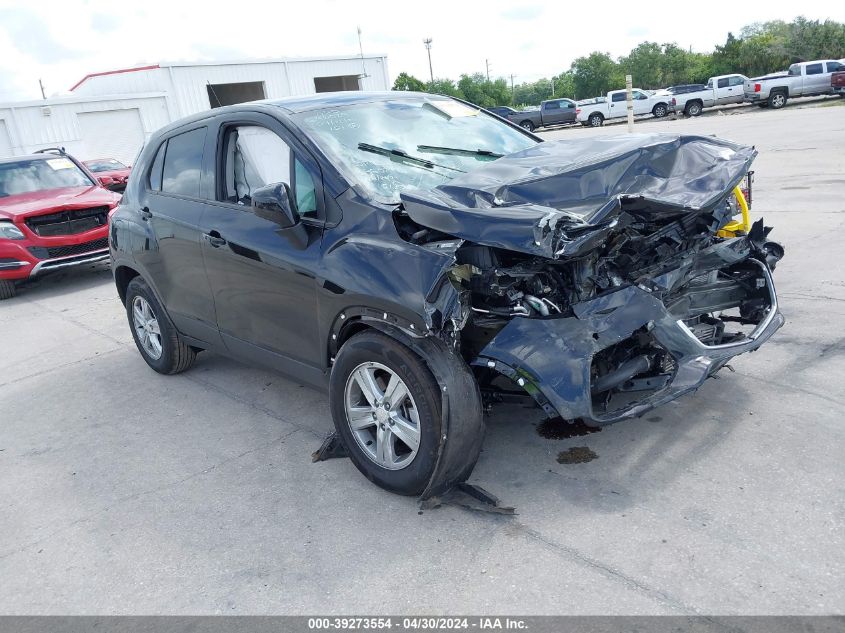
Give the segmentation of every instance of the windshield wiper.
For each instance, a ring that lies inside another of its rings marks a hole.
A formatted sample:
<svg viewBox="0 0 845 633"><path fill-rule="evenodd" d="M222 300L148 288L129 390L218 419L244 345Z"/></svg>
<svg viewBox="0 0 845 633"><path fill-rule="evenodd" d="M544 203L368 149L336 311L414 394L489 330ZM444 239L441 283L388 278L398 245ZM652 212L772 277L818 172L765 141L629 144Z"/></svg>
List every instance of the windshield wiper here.
<svg viewBox="0 0 845 633"><path fill-rule="evenodd" d="M494 160L503 157L503 154L493 152L489 150L479 149L474 150L470 149L455 148L423 145L417 145L418 151L425 152L442 154L466 156L473 156L482 159Z"/></svg>
<svg viewBox="0 0 845 633"><path fill-rule="evenodd" d="M426 159L409 155L404 150L381 147L362 142L357 145L359 150L378 154L387 157L392 161L415 166L419 166L428 169L432 169L436 167L462 173L466 173L462 170L439 164Z"/></svg>

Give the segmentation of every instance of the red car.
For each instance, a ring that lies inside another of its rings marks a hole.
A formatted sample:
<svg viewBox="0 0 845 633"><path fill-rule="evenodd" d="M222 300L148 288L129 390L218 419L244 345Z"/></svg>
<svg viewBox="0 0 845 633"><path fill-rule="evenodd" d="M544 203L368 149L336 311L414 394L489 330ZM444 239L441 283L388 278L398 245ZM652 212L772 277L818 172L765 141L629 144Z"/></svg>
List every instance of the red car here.
<svg viewBox="0 0 845 633"><path fill-rule="evenodd" d="M15 282L51 270L109 258L108 237L108 215L117 205L121 196L103 188L79 162L63 152L37 154L0 159L0 299L11 298L16 292Z"/></svg>
<svg viewBox="0 0 845 633"><path fill-rule="evenodd" d="M85 166L91 171L102 185L110 190L122 192L126 187L131 168L116 160L111 158L84 161Z"/></svg>

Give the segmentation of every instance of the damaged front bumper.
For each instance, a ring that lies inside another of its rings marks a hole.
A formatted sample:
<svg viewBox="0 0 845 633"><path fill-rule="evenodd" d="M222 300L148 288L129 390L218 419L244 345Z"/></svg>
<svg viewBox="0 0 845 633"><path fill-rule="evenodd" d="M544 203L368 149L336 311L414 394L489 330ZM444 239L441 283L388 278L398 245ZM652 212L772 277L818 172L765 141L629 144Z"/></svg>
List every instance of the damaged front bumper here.
<svg viewBox="0 0 845 633"><path fill-rule="evenodd" d="M753 330L724 343L709 344L661 300L660 293L646 287L628 286L573 306L574 317L536 319L514 318L487 344L473 364L495 370L507 376L530 394L549 416L559 415L568 421L580 418L593 425L602 426L641 415L654 408L695 390L734 356L757 349L784 324L769 266L764 260L749 256L739 261L725 262L726 271L732 266L758 267L757 286L759 298ZM641 355L636 356L598 377L593 360L603 351L639 339ZM618 407L598 406L596 393L608 385L630 393L647 393ZM662 355L662 360L655 360L655 355Z"/></svg>

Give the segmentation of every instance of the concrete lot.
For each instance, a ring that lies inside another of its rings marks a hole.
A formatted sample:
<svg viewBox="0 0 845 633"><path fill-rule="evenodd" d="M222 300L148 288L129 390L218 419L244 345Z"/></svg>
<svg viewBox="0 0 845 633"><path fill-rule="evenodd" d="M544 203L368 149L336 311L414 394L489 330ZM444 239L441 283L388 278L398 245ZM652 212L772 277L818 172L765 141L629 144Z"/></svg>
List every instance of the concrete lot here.
<svg viewBox="0 0 845 633"><path fill-rule="evenodd" d="M325 397L272 374L204 353L190 372L174 377L157 376L139 358L106 267L93 266L36 280L0 308L0 613L425 613L814 614L842 612L845 605L845 332L845 277L843 263L845 207L845 107L822 107L638 124L637 131L715 134L759 147L753 215L764 215L788 253L775 274L788 324L758 352L734 360L735 373L724 372L696 393L642 418L584 437L549 441L536 433L537 414L515 406L490 418L483 454L472 479L518 509L517 518L490 516L450 507L418 513L417 501L385 493L363 479L347 459L311 464L309 456L332 426ZM586 464L559 464L558 453L582 445L599 456ZM547 138L624 133L622 128L549 132Z"/></svg>

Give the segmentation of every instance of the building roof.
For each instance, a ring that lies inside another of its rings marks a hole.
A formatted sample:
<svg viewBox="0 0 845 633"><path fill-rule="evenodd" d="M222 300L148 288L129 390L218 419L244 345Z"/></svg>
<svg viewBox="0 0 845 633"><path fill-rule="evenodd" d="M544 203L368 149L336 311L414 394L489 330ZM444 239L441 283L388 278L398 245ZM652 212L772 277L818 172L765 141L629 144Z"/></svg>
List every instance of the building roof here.
<svg viewBox="0 0 845 633"><path fill-rule="evenodd" d="M86 75L69 89L73 91L86 81L95 77L151 70L170 67L213 66L248 65L257 64L292 63L304 62L361 59L361 55L348 55L299 57L293 57L262 59L231 60L227 61L181 61L161 62L154 64L136 67L90 73ZM364 59L379 59L386 58L386 54L364 54Z"/></svg>

